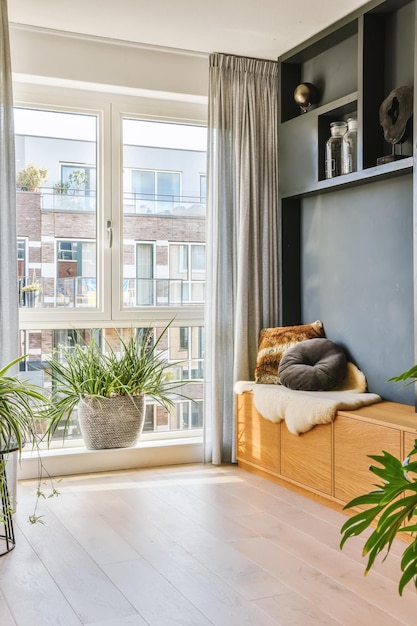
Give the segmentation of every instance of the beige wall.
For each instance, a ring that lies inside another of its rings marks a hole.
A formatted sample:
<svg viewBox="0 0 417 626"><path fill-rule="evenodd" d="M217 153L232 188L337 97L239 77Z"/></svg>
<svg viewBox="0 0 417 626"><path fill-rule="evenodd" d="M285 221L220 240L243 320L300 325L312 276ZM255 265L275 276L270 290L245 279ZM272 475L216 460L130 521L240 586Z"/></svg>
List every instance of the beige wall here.
<svg viewBox="0 0 417 626"><path fill-rule="evenodd" d="M64 84L93 89L105 90L130 95L150 95L154 97L180 99L201 104L206 101L208 82L208 55L130 44L126 44L116 41L68 34L10 24L12 68L14 79L18 81L39 82L43 84Z"/></svg>

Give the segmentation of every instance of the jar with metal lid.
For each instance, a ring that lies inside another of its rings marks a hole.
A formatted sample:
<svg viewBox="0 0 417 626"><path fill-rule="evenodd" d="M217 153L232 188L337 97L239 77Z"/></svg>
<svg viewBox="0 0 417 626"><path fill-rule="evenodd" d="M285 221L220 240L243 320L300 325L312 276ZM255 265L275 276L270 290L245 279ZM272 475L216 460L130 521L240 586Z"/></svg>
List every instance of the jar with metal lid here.
<svg viewBox="0 0 417 626"><path fill-rule="evenodd" d="M347 130L342 139L342 173L346 174L357 171L357 118L349 118L347 121Z"/></svg>
<svg viewBox="0 0 417 626"><path fill-rule="evenodd" d="M340 121L335 121L330 124L330 129L331 135L326 143L325 172L325 178L328 179L338 176L342 173L342 143L343 137L347 129L347 125L346 122Z"/></svg>

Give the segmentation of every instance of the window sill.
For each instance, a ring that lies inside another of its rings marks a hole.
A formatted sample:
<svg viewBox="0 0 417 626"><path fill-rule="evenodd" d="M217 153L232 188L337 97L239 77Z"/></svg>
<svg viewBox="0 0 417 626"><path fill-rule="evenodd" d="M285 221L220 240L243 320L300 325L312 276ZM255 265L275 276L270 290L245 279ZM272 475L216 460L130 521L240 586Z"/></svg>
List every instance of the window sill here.
<svg viewBox="0 0 417 626"><path fill-rule="evenodd" d="M202 462L203 456L203 437L188 437L181 439L173 439L140 441L135 447L99 450L88 450L84 447L41 450L41 457L45 472L53 476L59 476L141 468ZM25 451L18 463L17 476L18 480L33 479L37 478L39 462L38 453L33 451Z"/></svg>

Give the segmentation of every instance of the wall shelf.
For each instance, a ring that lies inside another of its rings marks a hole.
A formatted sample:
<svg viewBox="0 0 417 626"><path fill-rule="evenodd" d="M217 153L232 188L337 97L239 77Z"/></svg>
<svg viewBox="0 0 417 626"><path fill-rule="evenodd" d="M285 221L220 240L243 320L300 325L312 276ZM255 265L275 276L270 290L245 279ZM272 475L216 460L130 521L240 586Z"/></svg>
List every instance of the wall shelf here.
<svg viewBox="0 0 417 626"><path fill-rule="evenodd" d="M282 193L281 199L291 198L298 199L349 188L407 174L412 174L413 170L413 157L407 157L401 160L348 174L339 176L332 179L319 181L294 193Z"/></svg>
<svg viewBox="0 0 417 626"><path fill-rule="evenodd" d="M416 360L414 330L417 326L417 308L414 287L417 282L417 233L414 225L417 221L417 173L413 165L417 157L416 22L416 0L373 0L367 4L279 58L278 165L280 227L283 234L279 257L281 298L279 323L287 325L323 320L327 337L346 347L351 357L366 374L370 389L390 401L414 405L414 389L385 384L386 380L408 369ZM393 90L401 86L414 86L414 115L409 122L400 147L394 147L404 158L377 166L378 158L391 155L393 148L385 139L379 116L380 105ZM350 117L356 117L358 124L357 171L325 180L325 149L332 121L346 121ZM302 82L314 83L319 93L319 101L304 114L294 101L294 90Z"/></svg>

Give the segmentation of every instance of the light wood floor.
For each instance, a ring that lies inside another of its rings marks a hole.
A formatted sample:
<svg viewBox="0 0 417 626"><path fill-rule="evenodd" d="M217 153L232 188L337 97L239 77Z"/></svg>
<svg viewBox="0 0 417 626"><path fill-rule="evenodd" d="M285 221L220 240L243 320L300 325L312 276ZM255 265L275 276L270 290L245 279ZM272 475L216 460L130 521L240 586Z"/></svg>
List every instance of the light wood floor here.
<svg viewBox="0 0 417 626"><path fill-rule="evenodd" d="M16 549L0 559L0 626L75 626L174 625L269 626L276 625L319 626L337 624L352 626L417 625L417 594L410 588L401 599L398 595L399 557L405 544L397 542L388 558L365 578L361 551L362 539L351 540L341 552L338 546L344 515L278 485L233 466L189 465L177 467L66 477L59 486L61 496L42 502L45 524L30 525L26 520L33 506L35 482L20 482L18 489L18 510L15 516Z"/></svg>

